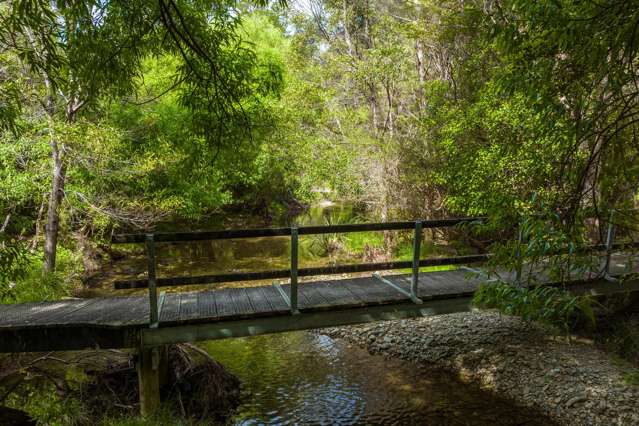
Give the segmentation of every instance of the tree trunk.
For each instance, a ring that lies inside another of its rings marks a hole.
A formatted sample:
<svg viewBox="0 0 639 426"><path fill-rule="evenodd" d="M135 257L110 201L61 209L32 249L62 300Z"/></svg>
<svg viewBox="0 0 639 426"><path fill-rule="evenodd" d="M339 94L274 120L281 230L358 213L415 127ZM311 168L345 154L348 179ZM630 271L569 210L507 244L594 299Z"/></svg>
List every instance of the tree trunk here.
<svg viewBox="0 0 639 426"><path fill-rule="evenodd" d="M426 78L425 58L424 49L424 44L422 40L418 39L415 44L416 56L416 64L418 76L418 81L419 85L416 94L420 111L425 109L424 86Z"/></svg>
<svg viewBox="0 0 639 426"><path fill-rule="evenodd" d="M53 160L52 179L52 185L48 203L47 220L45 227L44 262L43 269L45 273L50 273L55 271L56 265L57 243L59 228L59 206L63 197L64 189L65 170L59 148L57 142L52 137L51 144L51 148Z"/></svg>
<svg viewBox="0 0 639 426"><path fill-rule="evenodd" d="M35 250L38 244L39 237L41 233L41 224L45 206L47 202L47 196L45 195L42 200L42 201L38 210L37 218L35 224L35 233L29 247L30 250L33 251Z"/></svg>

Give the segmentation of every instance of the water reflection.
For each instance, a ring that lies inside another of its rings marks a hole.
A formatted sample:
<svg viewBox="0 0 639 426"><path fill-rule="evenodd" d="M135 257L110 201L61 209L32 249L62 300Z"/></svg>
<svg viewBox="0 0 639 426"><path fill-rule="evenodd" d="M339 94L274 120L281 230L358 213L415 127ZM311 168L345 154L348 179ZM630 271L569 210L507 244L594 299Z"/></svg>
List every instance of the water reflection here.
<svg viewBox="0 0 639 426"><path fill-rule="evenodd" d="M290 237L269 237L265 238L239 239L180 243L156 243L156 256L159 276L189 276L282 269L288 269L290 260ZM254 216L211 217L208 221L192 224L175 224L159 226L157 231L230 229L272 226L289 226L292 222L301 225L319 225L331 223L348 223L362 220L363 212L346 203L325 203L310 208L297 216L285 216L269 222ZM136 293L143 294L144 290L113 290L114 281L122 279L143 278L146 270L146 259L143 245L138 244L127 247L127 253L103 271L101 275L92 281L97 286L84 292L83 296L88 297L108 295L115 296L123 296ZM300 266L307 267L322 266L336 260L312 253L312 236L301 236L300 241ZM190 286L185 288L173 287L165 290L172 291L193 291L211 287ZM248 285L242 282L218 285L218 288ZM268 285L271 281L249 283L251 285ZM339 261L346 262L353 260L342 256Z"/></svg>
<svg viewBox="0 0 639 426"><path fill-rule="evenodd" d="M552 424L536 413L515 407L476 388L463 384L450 375L428 370L424 367L378 356L372 356L363 350L322 335L303 332L208 342L201 344L211 355L240 377L243 382L243 402L230 423L238 425L271 424L276 425L299 424L374 424L405 425L409 424L432 425L547 425Z"/></svg>

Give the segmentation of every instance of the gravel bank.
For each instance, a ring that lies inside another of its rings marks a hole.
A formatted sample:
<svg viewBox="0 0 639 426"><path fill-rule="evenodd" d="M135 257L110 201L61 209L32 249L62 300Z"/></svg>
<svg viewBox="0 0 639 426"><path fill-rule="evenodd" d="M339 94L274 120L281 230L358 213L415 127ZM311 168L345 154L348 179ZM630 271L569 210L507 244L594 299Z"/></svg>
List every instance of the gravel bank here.
<svg viewBox="0 0 639 426"><path fill-rule="evenodd" d="M457 372L463 380L475 382L519 404L537 408L561 424L570 425L639 425L639 387L627 384L624 380L625 369L614 362L611 356L597 349L589 342L567 342L550 334L534 324L528 324L518 318L505 316L492 312L470 312L430 317L414 320L391 321L358 326L324 329L321 333L341 338L367 348L370 352L403 359Z"/></svg>

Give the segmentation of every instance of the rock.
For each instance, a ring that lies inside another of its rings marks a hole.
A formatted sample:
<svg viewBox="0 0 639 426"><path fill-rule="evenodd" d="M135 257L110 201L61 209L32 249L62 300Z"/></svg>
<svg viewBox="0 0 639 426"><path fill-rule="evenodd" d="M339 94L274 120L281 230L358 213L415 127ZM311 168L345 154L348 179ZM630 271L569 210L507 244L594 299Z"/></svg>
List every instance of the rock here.
<svg viewBox="0 0 639 426"><path fill-rule="evenodd" d="M586 401L586 398L582 396L575 396L567 401L566 406L567 407L571 407L577 403Z"/></svg>

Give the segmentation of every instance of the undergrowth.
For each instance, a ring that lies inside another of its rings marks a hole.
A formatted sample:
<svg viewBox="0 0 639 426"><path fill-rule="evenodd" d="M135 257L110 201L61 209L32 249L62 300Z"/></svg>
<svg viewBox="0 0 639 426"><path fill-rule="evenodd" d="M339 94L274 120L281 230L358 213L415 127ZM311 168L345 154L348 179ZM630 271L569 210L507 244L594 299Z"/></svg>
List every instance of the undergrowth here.
<svg viewBox="0 0 639 426"><path fill-rule="evenodd" d="M483 283L475 294L473 304L480 308L496 309L505 314L519 316L527 321L532 321L560 329L567 333L579 325L587 325L594 326L596 321L593 309L593 299L588 296L575 296L560 288L546 286L522 287L503 282Z"/></svg>
<svg viewBox="0 0 639 426"><path fill-rule="evenodd" d="M57 267L55 272L44 275L42 271L42 253L38 251L33 253L26 253L20 266L21 270L15 277L9 278L4 282L0 292L0 303L20 303L58 300L71 294L73 288L79 284L82 271L81 259L79 254L63 247L58 247Z"/></svg>

